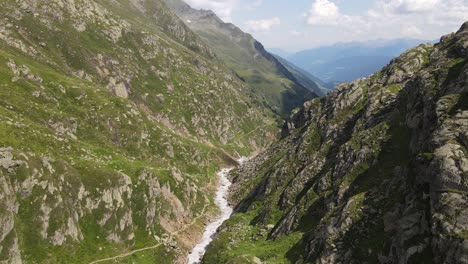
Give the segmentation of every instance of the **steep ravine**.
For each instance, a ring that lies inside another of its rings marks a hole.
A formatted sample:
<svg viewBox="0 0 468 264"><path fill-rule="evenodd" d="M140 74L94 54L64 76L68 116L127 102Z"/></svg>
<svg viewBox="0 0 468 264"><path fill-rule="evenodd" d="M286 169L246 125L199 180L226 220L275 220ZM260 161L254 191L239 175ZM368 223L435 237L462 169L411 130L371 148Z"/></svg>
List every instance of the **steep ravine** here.
<svg viewBox="0 0 468 264"><path fill-rule="evenodd" d="M232 184L228 177L229 173L235 168L224 168L220 170L217 174L219 179L218 188L215 197L215 203L219 209L220 215L205 227L205 229L201 239L193 248L188 256L188 264L196 264L201 263L202 258L205 253L207 248L212 241L216 235L218 228L232 215L233 209L227 199L230 186ZM237 160L240 167L243 163L249 159L247 158L243 157Z"/></svg>
<svg viewBox="0 0 468 264"><path fill-rule="evenodd" d="M218 228L222 225L223 222L229 218L233 210L233 209L229 204L226 198L231 183L227 177L232 168L225 168L218 172L217 174L219 178L218 190L217 190L215 198L215 203L219 209L221 214L212 222L207 225L200 241L198 244L196 244L188 256L188 264L198 264L201 260L206 251L206 248L213 239L213 237L216 233Z"/></svg>
<svg viewBox="0 0 468 264"><path fill-rule="evenodd" d="M404 53L372 76L343 85L325 97L308 102L285 124L282 139L242 167L231 172L233 184L229 198L235 206L234 213L222 226L216 238L210 245L203 259L203 263L457 263L468 264L468 21L458 32L442 37L439 43L419 46Z"/></svg>

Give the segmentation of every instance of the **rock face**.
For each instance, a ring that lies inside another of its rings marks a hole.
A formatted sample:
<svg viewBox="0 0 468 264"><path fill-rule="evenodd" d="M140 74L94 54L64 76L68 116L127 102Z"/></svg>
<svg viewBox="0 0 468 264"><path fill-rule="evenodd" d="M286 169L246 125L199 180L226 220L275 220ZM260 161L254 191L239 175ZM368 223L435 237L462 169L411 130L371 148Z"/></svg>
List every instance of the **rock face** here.
<svg viewBox="0 0 468 264"><path fill-rule="evenodd" d="M284 138L253 160L231 174L235 183L231 196L232 203L237 205L232 219L226 223L205 256L205 263L223 263L247 256L256 257L268 263L468 263L468 144L468 65L468 21L459 31L442 38L439 44L418 46L395 59L381 71L367 78L343 85L326 97L308 102L283 127Z"/></svg>
<svg viewBox="0 0 468 264"><path fill-rule="evenodd" d="M202 38L217 54L224 63L233 70L244 80L251 90L264 104L283 117L287 117L293 109L298 107L307 101L317 97L321 92L316 83L305 76L300 76L307 81L300 81L299 76L294 74L288 69L275 57L264 49L263 45L252 37L231 23L225 23L211 11L207 10L197 10L192 8L181 0L164 0L168 5L185 23L190 28Z"/></svg>
<svg viewBox="0 0 468 264"><path fill-rule="evenodd" d="M263 107L242 81L219 61L211 49L159 0L123 0L105 1L83 0L4 0L0 9L0 263L87 263L144 248L150 249L120 259L124 262L181 263L203 231L203 222L217 211L212 199L216 182L215 172L224 164L229 164L236 157L265 147L276 137L277 130L272 112Z"/></svg>

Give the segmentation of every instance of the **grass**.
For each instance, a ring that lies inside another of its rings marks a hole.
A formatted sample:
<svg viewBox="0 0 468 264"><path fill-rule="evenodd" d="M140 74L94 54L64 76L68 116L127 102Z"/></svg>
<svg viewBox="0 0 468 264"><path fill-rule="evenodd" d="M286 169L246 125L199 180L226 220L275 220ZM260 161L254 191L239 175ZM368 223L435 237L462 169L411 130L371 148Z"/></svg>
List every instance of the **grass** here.
<svg viewBox="0 0 468 264"><path fill-rule="evenodd" d="M232 76L230 71L203 51L198 52L193 45L199 42L193 34L178 44L167 35L177 38L166 28L157 27L156 23L171 23L172 17L155 17L166 21L158 22L151 16L144 16L131 6L106 5L113 12L110 17L120 16L131 24L131 29L115 44L105 34L106 26L98 23L88 23L86 31L79 33L73 27L74 20L68 15L61 22L41 13L38 18L26 13L22 20L11 19L13 36L41 52L36 58L0 42L0 147L13 147L15 159L22 159L26 163L11 174L2 169L0 176L19 183L34 180L52 185L57 189L52 195L38 183L27 193L18 193L19 211L15 218L15 233L5 239L10 240L17 236L24 261L34 263L61 263L65 260L72 263L88 263L103 256L113 256L129 250L156 244L149 232L160 237L166 232L157 221L147 228L148 198L155 190L146 183L138 183L143 171L151 173L160 186L169 186L172 193L188 212L199 212L208 201L213 202L211 195L216 178L215 173L224 162L226 153L248 155L257 147L266 146L273 138L264 136L278 130L270 112L261 108L254 98L250 98L243 84ZM92 209L86 209L88 201L76 198L82 185L87 192L87 198L93 202L102 198L102 192L124 185L124 174L130 178L132 194L122 193L123 201L132 212L134 239L112 244L106 238L112 231L124 239L131 231L127 228L120 232L119 221L126 212L117 206L116 200L106 206L102 203ZM124 76L130 79L130 98L116 98L107 87L108 80L97 73L97 66L101 62L113 76ZM172 263L179 253L161 247L153 251L141 253L119 261L123 263ZM67 235L65 245L54 246L50 238L56 232L66 228L68 220L79 214L78 224L84 239L78 242ZM157 196L154 215L177 219L166 200ZM25 76L15 76L6 64L11 60L19 67L26 66L32 75L40 77L43 81L39 82ZM50 221L45 231L49 237L45 239L41 236L44 205L50 208ZM17 4L8 0L1 11L2 21ZM82 69L91 77L91 81L78 78L72 73ZM157 38L157 47L145 44L143 39L149 35ZM195 60L206 67L208 73L202 73L192 66ZM51 158L52 174L43 165L43 158ZM103 227L97 223L108 213L112 216ZM175 169L181 174L182 182L176 181L171 173ZM161 116L174 126L155 120ZM166 86L169 82L175 86L174 91L169 91ZM198 133L199 128L204 128L204 136ZM48 45L40 48L38 40ZM145 53L151 55L150 59L143 58ZM51 25L45 25L40 21L49 21ZM98 61L98 54L102 55L103 61ZM56 128L64 126L65 133ZM174 157L169 156L170 148L174 153ZM52 9L59 14L62 9ZM155 71L165 72L165 77Z"/></svg>
<svg viewBox="0 0 468 264"><path fill-rule="evenodd" d="M226 223L220 235L209 249L206 259L207 263L222 263L238 260L246 256L255 256L267 263L292 263L304 257L304 247L309 235L313 234L318 227L334 219L346 208L345 214L352 219L353 224L345 235L326 238L331 244L342 240L347 247L352 249L353 257L362 261L377 262L379 252L388 246L384 241L389 234L384 231L383 219L378 217L370 223L362 208L368 205L387 211L403 196L398 190L393 191L389 198L374 204L372 198L378 190L384 194L385 183L394 176L395 167L407 168L411 160L409 146L410 134L405 125L405 113L399 110L399 104L393 112L388 114L388 118L372 127L355 127L352 134L341 146L340 152L357 152L366 149L364 160L347 169L344 178L332 180L334 186L343 186L337 189L343 192L344 202L331 209L324 207L324 201L337 190L332 189L328 192L316 193L313 185L307 184L304 190L308 190L306 196L299 186L295 196L300 198L294 202L298 209L297 216L288 220L297 219L288 235L282 235L275 239L276 247L267 240L269 234L262 234L261 229L267 224L278 224L288 210L282 211L271 208L277 208L291 186L290 181L298 176L298 169L312 158L326 157L330 149L329 143L323 143L318 128L313 124L307 124L305 129L297 129L295 133L281 142L289 147L280 147L273 153L271 158L257 168L256 176L249 179L245 186L254 186L241 191L239 196L243 197L266 177L268 183L265 197L259 194L259 200L243 201L249 205L247 211L242 210L236 214ZM375 87L364 94L366 95L355 106L339 111L332 121L338 123L365 108L367 93L379 92L383 89L398 93L402 87ZM332 173L317 168L318 172L309 172L309 181L313 181L315 174L320 172L320 178ZM303 161L297 160L304 154L307 159ZM354 201L345 208L348 200ZM291 143L293 139L301 143ZM364 126L359 121L356 125Z"/></svg>
<svg viewBox="0 0 468 264"><path fill-rule="evenodd" d="M449 112L449 114L453 116L454 115L458 113L460 111L466 110L468 105L468 93L465 92L458 96L457 95L457 100L456 104L453 105Z"/></svg>
<svg viewBox="0 0 468 264"><path fill-rule="evenodd" d="M243 200L247 205L240 209L223 227L220 234L209 249L205 259L205 263L250 263L255 256L265 263L317 263L332 243L337 246L337 254L351 254L347 259L359 263L378 263L382 256L393 256L391 246L396 237L401 239L401 231L410 237L410 231L392 230L387 232L384 222L387 213L394 212L406 216L419 212L427 217L424 222L430 222L430 202L426 199L428 186L417 185L414 162L430 162L435 156L425 148L417 157L414 152L412 129L407 126L415 116L407 116L408 108L415 96L430 105L437 102L438 114L440 106L444 106L442 119L452 117L466 109L466 93L453 93L437 98L439 76L446 69L433 69L430 64L437 56L431 58L432 47L421 46L416 50L410 51L410 61L396 61L414 67L424 67L424 72L414 74L416 78L427 77L426 71L434 75L434 79L417 80L419 85L403 87L397 84L384 86L376 82L384 77L381 71L363 82L363 96L353 105L340 110L334 109L324 109L322 113L313 108L306 109L318 119L325 131L319 131L314 124L308 124L274 146L268 154L271 158L256 167L255 172L246 182L239 196L244 198L252 190L258 187L255 199ZM293 223L288 235L279 236L277 245L271 244L262 228L267 224L279 224L287 210L292 208L298 209L296 216L287 219ZM466 66L466 59L460 58L450 62L447 80L452 81L459 78ZM429 230L421 231L403 243L403 250L426 243L431 235ZM433 263L432 249L428 247L408 259L409 263ZM387 107L379 112L369 113L371 102L369 98L378 100ZM318 227L324 227L343 228L324 238L316 232ZM346 128L341 125L355 116L357 121ZM463 230L454 236L466 240L467 233ZM284 211L278 210L285 200L289 203ZM327 141L328 134L339 135ZM452 188L440 192L456 192ZM301 184L290 184L297 179ZM450 82L446 86L455 89ZM337 175L345 177L336 180ZM331 188L324 191L324 185ZM328 121L331 113L336 113ZM295 201L290 197L299 197ZM352 220L348 227L348 218ZM345 102L338 102L340 106Z"/></svg>
<svg viewBox="0 0 468 264"><path fill-rule="evenodd" d="M462 73L464 68L468 61L464 58L460 58L453 60L448 64L449 70L447 76L447 80L445 81L452 81L458 78L458 76Z"/></svg>
<svg viewBox="0 0 468 264"><path fill-rule="evenodd" d="M275 240L267 240L263 232L265 227L261 225L257 226L248 225L258 213L254 211L246 213L236 214L224 224L231 227L227 231L224 230L219 234L217 239L211 244L208 253L203 259L204 263L226 263L242 256L253 256L257 257L262 261L268 263L290 263L285 254L292 248L302 235L300 232L295 232ZM231 246L230 240L236 242Z"/></svg>
<svg viewBox="0 0 468 264"><path fill-rule="evenodd" d="M398 94L401 90L402 89L401 85L395 84L391 84L393 85L390 85L386 87L388 91L392 94Z"/></svg>
<svg viewBox="0 0 468 264"><path fill-rule="evenodd" d="M304 102L313 98L305 89L298 87L298 84L288 79L286 75L282 73L280 67L274 62L263 56L259 56L259 51L254 48L253 40L250 36L246 35L239 36L240 41L232 42L231 36L225 34L225 30L220 30L216 29L212 31L194 28L197 33L215 49L227 66L237 72L245 81L258 98L263 99L264 104L283 117L287 117L293 108L300 106Z"/></svg>

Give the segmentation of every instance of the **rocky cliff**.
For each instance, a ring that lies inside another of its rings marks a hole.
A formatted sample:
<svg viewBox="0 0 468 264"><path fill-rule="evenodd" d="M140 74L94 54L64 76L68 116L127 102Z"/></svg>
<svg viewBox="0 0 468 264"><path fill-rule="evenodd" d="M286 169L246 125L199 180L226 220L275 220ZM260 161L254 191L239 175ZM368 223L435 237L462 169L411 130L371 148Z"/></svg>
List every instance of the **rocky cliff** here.
<svg viewBox="0 0 468 264"><path fill-rule="evenodd" d="M468 83L468 21L455 33L444 37L435 45L421 45L401 55L380 71L367 78L343 85L326 97L310 101L285 124L283 131L284 138L231 175L235 183L231 197L232 203L237 205L235 214L224 226L205 257L204 263L468 263Z"/></svg>
<svg viewBox="0 0 468 264"><path fill-rule="evenodd" d="M216 212L212 197L216 182L215 172L225 163L233 164L231 156L246 155L267 145L275 136L277 130L270 111L262 107L242 81L220 62L211 49L159 0L120 0L116 1L68 0L4 0L0 9L0 263L88 263L105 258L142 263L183 263L188 251L201 234L204 222Z"/></svg>

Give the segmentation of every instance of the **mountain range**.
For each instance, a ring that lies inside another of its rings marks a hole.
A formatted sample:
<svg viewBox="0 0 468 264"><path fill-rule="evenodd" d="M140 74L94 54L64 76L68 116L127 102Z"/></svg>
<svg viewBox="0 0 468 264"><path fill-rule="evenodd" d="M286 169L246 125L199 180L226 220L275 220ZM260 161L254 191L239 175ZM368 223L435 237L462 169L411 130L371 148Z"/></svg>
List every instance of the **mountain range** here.
<svg viewBox="0 0 468 264"><path fill-rule="evenodd" d="M348 82L365 77L380 69L403 52L420 44L432 42L418 39L395 39L391 40L378 40L363 42L337 43L333 45L304 50L292 54L278 49L271 49L274 54L276 50L284 55L279 55L323 81L330 88L334 88L338 83Z"/></svg>
<svg viewBox="0 0 468 264"><path fill-rule="evenodd" d="M192 8L181 0L165 0L169 6L185 23L190 28L202 38L216 53L225 64L238 74L261 100L267 106L274 112L287 117L291 111L293 109L305 101L312 99L322 94L317 84L313 81L304 76L299 76L293 73L274 56L265 50L262 44L256 40L249 34L242 31L236 26L230 23L225 23L211 11L207 10L197 10ZM308 81L300 81L299 79L306 80Z"/></svg>

